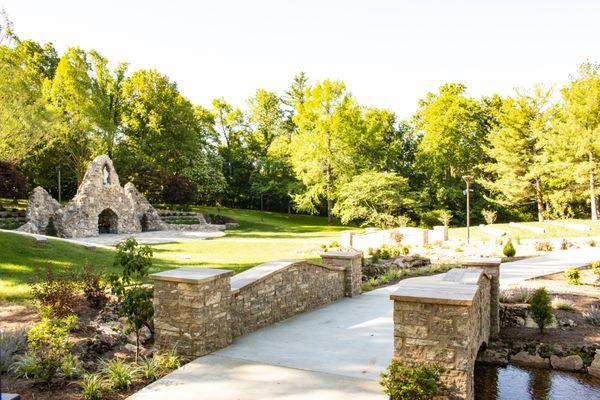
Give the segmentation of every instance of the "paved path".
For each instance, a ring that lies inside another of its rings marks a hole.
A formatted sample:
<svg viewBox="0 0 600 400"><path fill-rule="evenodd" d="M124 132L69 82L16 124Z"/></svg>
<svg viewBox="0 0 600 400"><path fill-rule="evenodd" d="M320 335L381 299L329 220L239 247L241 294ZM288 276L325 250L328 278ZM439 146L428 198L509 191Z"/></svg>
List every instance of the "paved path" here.
<svg viewBox="0 0 600 400"><path fill-rule="evenodd" d="M528 279L564 271L571 267L582 267L600 259L600 248L596 247L588 247L579 249L555 251L544 256L531 258L513 262L503 263L500 268L500 284L502 288Z"/></svg>
<svg viewBox="0 0 600 400"><path fill-rule="evenodd" d="M324 307L294 317L236 339L232 345L210 355L199 358L131 396L130 400L156 400L163 399L190 400L201 399L224 400L256 400L261 399L284 400L310 399L331 400L387 400L378 384L379 375L391 360L393 349L393 304L388 297L397 287L393 285L366 293L354 298L346 298ZM562 271L570 266L580 266L600 258L600 249L583 249L557 252L541 257L501 265L501 284L507 282L514 283L534 277Z"/></svg>

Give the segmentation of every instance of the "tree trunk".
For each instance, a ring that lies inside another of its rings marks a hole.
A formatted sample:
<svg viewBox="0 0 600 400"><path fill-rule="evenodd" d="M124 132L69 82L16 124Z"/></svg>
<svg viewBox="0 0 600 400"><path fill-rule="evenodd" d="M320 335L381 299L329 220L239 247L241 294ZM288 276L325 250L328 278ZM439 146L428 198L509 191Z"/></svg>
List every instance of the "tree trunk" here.
<svg viewBox="0 0 600 400"><path fill-rule="evenodd" d="M593 152L589 151L590 176L589 178L590 182L590 189L591 211L591 219L594 221L598 220L598 213L597 200L595 190L595 176L594 159Z"/></svg>
<svg viewBox="0 0 600 400"><path fill-rule="evenodd" d="M537 206L538 214L538 221L543 223L544 219L545 207L543 200L542 192L541 187L541 179L538 177L536 177L535 182L535 194Z"/></svg>

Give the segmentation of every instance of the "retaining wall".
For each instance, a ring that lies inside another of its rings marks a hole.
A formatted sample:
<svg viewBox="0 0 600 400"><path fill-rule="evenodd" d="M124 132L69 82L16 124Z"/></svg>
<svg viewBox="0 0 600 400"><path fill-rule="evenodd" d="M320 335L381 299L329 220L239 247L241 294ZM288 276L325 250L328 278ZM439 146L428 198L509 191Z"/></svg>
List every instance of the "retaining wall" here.
<svg viewBox="0 0 600 400"><path fill-rule="evenodd" d="M328 252L322 256L322 264L300 261L279 261L262 264L232 277L232 271L191 267L171 270L151 275L154 281L155 341L159 349L168 350L175 346L183 357L189 359L201 356L229 345L234 337L248 333L303 312L328 304L343 297L360 294L362 277L361 266L361 254L357 252Z"/></svg>

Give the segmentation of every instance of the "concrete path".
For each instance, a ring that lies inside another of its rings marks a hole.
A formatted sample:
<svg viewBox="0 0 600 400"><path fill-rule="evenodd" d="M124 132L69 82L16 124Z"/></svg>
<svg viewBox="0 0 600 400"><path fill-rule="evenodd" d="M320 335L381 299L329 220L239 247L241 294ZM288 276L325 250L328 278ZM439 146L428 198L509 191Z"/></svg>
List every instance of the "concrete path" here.
<svg viewBox="0 0 600 400"><path fill-rule="evenodd" d="M501 264L500 271L500 284L502 288L511 285L533 278L564 271L571 267L582 267L600 259L600 248L596 247L583 248L570 250L560 250L552 252L544 256L527 259Z"/></svg>
<svg viewBox="0 0 600 400"><path fill-rule="evenodd" d="M366 293L354 298L346 298L324 307L302 314L236 339L232 345L210 355L199 358L131 396L130 400L157 400L167 398L179 400L207 399L218 400L255 400L262 399L285 400L308 399L333 400L382 400L387 399L378 383L380 373L389 364L393 351L393 303L388 296L397 289L396 284ZM600 258L600 249L579 249L552 253L545 256L501 265L501 284L514 283L550 273L560 272L571 266L581 266Z"/></svg>

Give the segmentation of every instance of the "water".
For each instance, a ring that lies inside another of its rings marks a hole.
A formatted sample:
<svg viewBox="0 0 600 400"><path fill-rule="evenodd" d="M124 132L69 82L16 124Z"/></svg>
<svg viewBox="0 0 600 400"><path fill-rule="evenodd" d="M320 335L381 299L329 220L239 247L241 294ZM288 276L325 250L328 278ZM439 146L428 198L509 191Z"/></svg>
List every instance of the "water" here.
<svg viewBox="0 0 600 400"><path fill-rule="evenodd" d="M565 372L546 369L536 369L522 368L510 365L506 367L489 366L476 364L475 373L475 400L600 400L600 379L592 377L586 374Z"/></svg>

